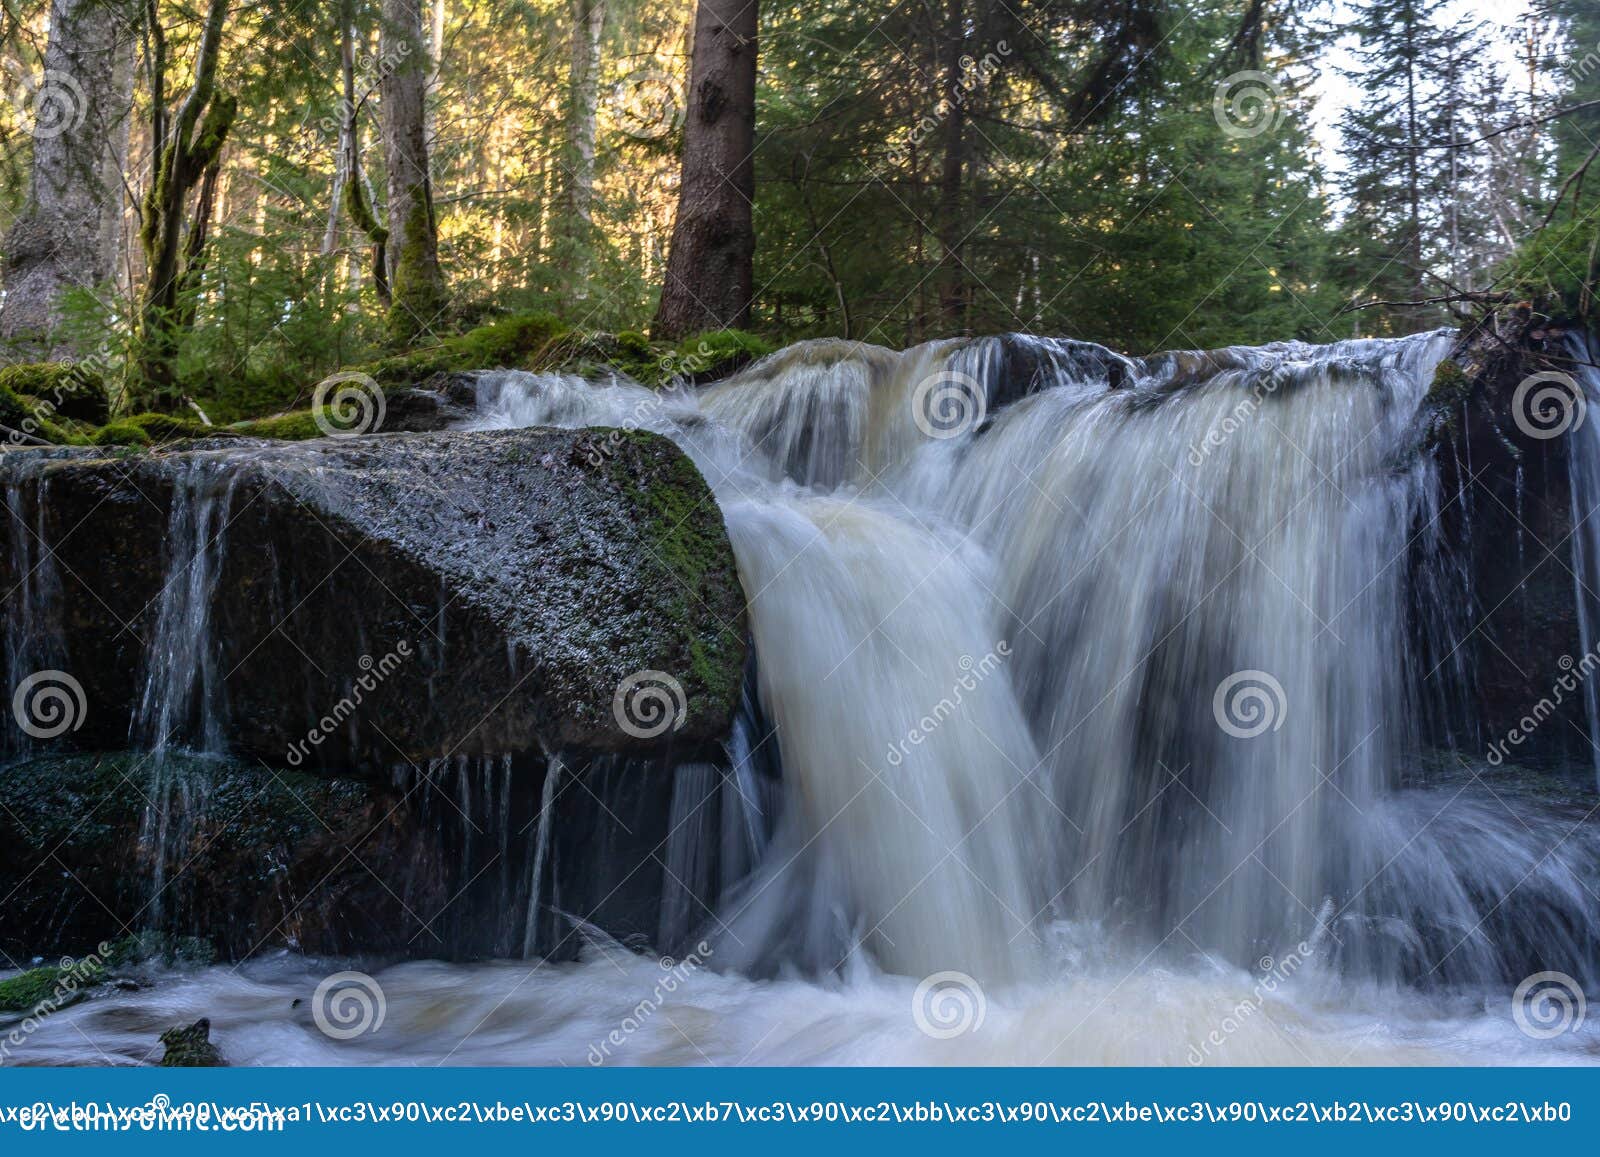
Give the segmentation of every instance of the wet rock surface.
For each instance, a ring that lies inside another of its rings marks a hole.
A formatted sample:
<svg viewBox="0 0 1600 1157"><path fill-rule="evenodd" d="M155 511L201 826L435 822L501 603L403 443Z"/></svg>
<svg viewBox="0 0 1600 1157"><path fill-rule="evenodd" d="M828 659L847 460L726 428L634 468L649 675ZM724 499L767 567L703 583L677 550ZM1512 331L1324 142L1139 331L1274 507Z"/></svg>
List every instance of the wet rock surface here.
<svg viewBox="0 0 1600 1157"><path fill-rule="evenodd" d="M226 748L280 764L374 771L438 757L577 748L597 752L687 750L715 745L727 733L737 700L745 648L743 599L720 513L694 466L670 441L637 431L530 430L373 436L289 444L239 440L154 453L65 450L9 453L0 458L11 516L0 531L0 581L12 592L8 651L14 675L48 667L69 673L84 689L85 711L61 740L101 749L160 742L163 731L197 746L215 731Z"/></svg>

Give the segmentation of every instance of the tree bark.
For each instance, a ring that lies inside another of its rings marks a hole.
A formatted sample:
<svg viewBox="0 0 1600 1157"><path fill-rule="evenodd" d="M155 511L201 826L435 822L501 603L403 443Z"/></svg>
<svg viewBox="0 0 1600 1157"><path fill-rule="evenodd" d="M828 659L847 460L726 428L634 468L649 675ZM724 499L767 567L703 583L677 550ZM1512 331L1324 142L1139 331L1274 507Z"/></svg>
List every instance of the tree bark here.
<svg viewBox="0 0 1600 1157"><path fill-rule="evenodd" d="M941 318L950 332L961 332L966 322L966 286L961 253L966 235L963 210L963 192L967 167L966 130L962 62L966 48L966 26L963 0L947 0L945 27L942 39L944 51L943 150L936 218L936 231L941 250L938 281Z"/></svg>
<svg viewBox="0 0 1600 1157"><path fill-rule="evenodd" d="M115 276L123 201L123 168L128 137L133 83L134 39L127 12L114 0L53 0L43 75L35 92L32 170L28 200L4 245L5 300L0 309L0 337L13 353L30 359L67 360L79 354L61 332L62 298L74 288L91 288Z"/></svg>
<svg viewBox="0 0 1600 1157"><path fill-rule="evenodd" d="M139 334L139 380L151 406L170 409L178 404L174 366L180 333L193 315L179 305L201 273L206 221L188 219L188 197L203 182L200 210L209 218L220 156L237 111L236 97L215 90L221 45L230 0L210 0L196 50L192 84L170 120L165 105L167 47L155 0L147 0L146 12L151 99L151 139L154 144L150 186L141 207L140 236L145 255L147 282L141 306Z"/></svg>
<svg viewBox="0 0 1600 1157"><path fill-rule="evenodd" d="M392 300L388 316L389 337L397 345L406 345L438 327L447 299L437 251L437 230L432 201L425 113L429 55L424 38L420 0L383 0L380 52L386 70L380 81L382 125L388 169L389 272Z"/></svg>
<svg viewBox="0 0 1600 1157"><path fill-rule="evenodd" d="M670 245L663 292L652 329L663 339L675 339L698 330L748 326L752 308L754 237L753 227L755 103L758 16L757 0L700 0L696 12L678 208Z"/></svg>
<svg viewBox="0 0 1600 1157"><path fill-rule="evenodd" d="M590 249L592 242L592 218L601 44L606 16L606 0L571 0L572 27L567 138L566 222L573 284L578 297L586 296Z"/></svg>

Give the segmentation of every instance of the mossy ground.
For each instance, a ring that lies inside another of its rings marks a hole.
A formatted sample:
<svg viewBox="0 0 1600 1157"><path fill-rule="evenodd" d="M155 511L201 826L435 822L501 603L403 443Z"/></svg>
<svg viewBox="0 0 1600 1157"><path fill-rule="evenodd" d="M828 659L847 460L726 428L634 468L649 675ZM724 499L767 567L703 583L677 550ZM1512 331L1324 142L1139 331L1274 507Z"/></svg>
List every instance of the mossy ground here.
<svg viewBox="0 0 1600 1157"><path fill-rule="evenodd" d="M597 333L574 330L551 314L534 311L500 318L421 348L353 368L390 390L420 384L435 374L501 368L567 372L595 378L617 373L654 389L679 381L698 383L721 377L772 351L773 347L758 335L735 329L690 336L677 344L653 343L641 332ZM111 414L100 375L70 364L15 365L0 371L0 425L23 433L14 442L143 447L194 438L234 434L297 441L324 436L308 406L317 383L287 383L281 380L219 383L198 402L220 424L209 426L191 417L157 413ZM73 399L63 406L53 399Z"/></svg>

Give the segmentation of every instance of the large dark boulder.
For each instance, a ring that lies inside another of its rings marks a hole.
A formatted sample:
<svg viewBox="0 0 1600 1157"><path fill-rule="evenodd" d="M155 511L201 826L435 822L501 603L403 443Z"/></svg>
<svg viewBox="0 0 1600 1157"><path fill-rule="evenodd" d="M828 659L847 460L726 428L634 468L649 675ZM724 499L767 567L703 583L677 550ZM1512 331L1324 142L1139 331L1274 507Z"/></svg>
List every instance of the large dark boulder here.
<svg viewBox="0 0 1600 1157"><path fill-rule="evenodd" d="M1453 622L1431 624L1422 641L1424 693L1432 702L1436 742L1479 758L1495 750L1497 760L1543 768L1589 769L1594 764L1582 684L1583 655L1576 556L1590 530L1574 524L1573 453L1581 453L1590 433L1581 424L1600 419L1592 410L1585 415L1565 327L1524 305L1491 313L1462 332L1450 357L1439 366L1425 405L1432 451L1440 472L1441 506L1418 531L1418 544L1436 537L1447 553L1418 571L1435 589L1426 596L1451 608ZM1600 575L1590 574L1586 585L1599 590ZM1579 683L1575 692L1561 687L1563 681Z"/></svg>
<svg viewBox="0 0 1600 1157"><path fill-rule="evenodd" d="M276 770L223 759L171 755L159 761L148 754L51 756L0 765L0 950L15 959L46 951L84 952L147 928L201 938L229 959L287 944L315 953L440 952L439 942L423 926L450 903L448 866L437 829L415 823L400 791L359 781Z"/></svg>
<svg viewBox="0 0 1600 1157"><path fill-rule="evenodd" d="M727 734L738 697L745 647L743 597L719 509L695 467L673 443L651 434L616 430L526 430L334 438L293 444L242 441L155 452L56 450L0 455L8 512L0 528L0 583L9 591L7 648L12 680L45 669L67 673L84 689L82 718L54 741L103 750L173 739L258 756L272 764L383 771L445 756L516 754L561 749L638 754L713 751ZM13 743L25 741L8 712Z"/></svg>

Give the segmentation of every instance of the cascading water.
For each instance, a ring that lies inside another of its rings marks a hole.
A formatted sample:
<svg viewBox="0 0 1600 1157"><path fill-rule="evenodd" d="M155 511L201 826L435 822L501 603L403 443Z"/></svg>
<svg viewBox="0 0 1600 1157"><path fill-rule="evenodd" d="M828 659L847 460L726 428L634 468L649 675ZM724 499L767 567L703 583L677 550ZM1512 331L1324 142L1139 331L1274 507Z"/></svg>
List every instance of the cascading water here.
<svg viewBox="0 0 1600 1157"><path fill-rule="evenodd" d="M839 341L798 345L697 396L523 374L483 378L481 426L551 423L645 426L675 437L697 458L722 503L750 601L764 704L778 725L789 798L773 853L718 918L735 967L837 969L857 946L880 965L912 976L953 967L984 979L1033 974L1035 941L1052 918L1090 922L1135 951L1177 958L1196 951L1243 963L1324 934L1346 970L1380 980L1502 981L1523 958L1521 946L1490 942L1495 902L1520 889L1530 910L1587 914L1586 842L1524 854L1512 818L1463 804L1443 820L1426 814L1427 794L1393 792L1420 743L1407 590L1412 551L1439 503L1432 461L1416 452L1418 405L1453 336L1442 332L1411 339L1173 354L1137 364L1080 344L1014 338L928 345L901 354ZM1552 954L1592 960L1588 935L1545 920ZM1443 857L1455 824L1480 854Z"/></svg>
<svg viewBox="0 0 1600 1157"><path fill-rule="evenodd" d="M1479 771L1426 775L1431 685L1411 642L1455 620L1464 580L1438 540L1439 477L1419 446L1418 409L1451 334L1167 355L1136 362L1084 343L1015 337L936 343L899 354L858 343L803 342L712 388L653 391L625 382L513 373L479 375L476 429L542 424L653 429L679 442L700 466L724 512L748 600L757 664L726 769L688 763L675 770L658 946L703 946L711 965L612 1059L625 1062L1394 1063L1580 1055L1592 1032L1547 1045L1513 1029L1508 989L1542 967L1600 983L1600 848L1579 811L1484 787ZM161 1009L209 1011L242 1060L581 1063L660 969L585 930L590 947L578 964L403 965L382 972L391 1018L385 1038L332 1047L311 1032L288 1046L272 1034L264 997L304 987L305 965L268 960L242 979L211 974L174 981ZM525 933L555 904L544 875L561 854L560 794L570 781L612 800L605 762L545 779L545 797L529 804ZM923 976L979 986L988 1004L984 1031L945 1038L908 1012ZM721 840L717 873L703 852Z"/></svg>

